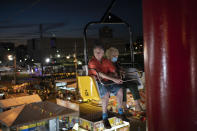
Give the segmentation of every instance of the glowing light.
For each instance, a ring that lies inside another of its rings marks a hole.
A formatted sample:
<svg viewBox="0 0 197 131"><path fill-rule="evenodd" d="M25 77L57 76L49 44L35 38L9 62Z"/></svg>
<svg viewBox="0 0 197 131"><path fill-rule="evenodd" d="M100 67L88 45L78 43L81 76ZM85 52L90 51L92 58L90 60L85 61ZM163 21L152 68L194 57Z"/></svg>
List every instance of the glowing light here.
<svg viewBox="0 0 197 131"><path fill-rule="evenodd" d="M72 98L68 97L66 98L69 100Z"/></svg>
<svg viewBox="0 0 197 131"><path fill-rule="evenodd" d="M45 60L46 63L49 63L50 61L49 57L48 59L47 57Z"/></svg>
<svg viewBox="0 0 197 131"><path fill-rule="evenodd" d="M57 57L60 58L60 54L57 54Z"/></svg>
<svg viewBox="0 0 197 131"><path fill-rule="evenodd" d="M65 57L68 59L70 59L70 55L69 55Z"/></svg>
<svg viewBox="0 0 197 131"><path fill-rule="evenodd" d="M12 61L14 59L13 55L8 55L8 60Z"/></svg>
<svg viewBox="0 0 197 131"><path fill-rule="evenodd" d="M82 65L82 62L80 61L76 62L79 64L77 65Z"/></svg>

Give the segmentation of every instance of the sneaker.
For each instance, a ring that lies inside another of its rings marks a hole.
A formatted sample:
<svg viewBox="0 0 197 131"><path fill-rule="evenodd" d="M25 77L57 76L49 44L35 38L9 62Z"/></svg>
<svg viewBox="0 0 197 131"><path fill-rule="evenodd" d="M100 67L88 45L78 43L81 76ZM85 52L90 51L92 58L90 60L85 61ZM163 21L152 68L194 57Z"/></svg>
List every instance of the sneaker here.
<svg viewBox="0 0 197 131"><path fill-rule="evenodd" d="M130 121L126 116L125 114L121 114L120 116L120 113L117 117L121 119L122 121L126 121L129 122Z"/></svg>
<svg viewBox="0 0 197 131"><path fill-rule="evenodd" d="M108 119L104 119L103 122L104 126L106 129L110 129L111 127L111 126Z"/></svg>

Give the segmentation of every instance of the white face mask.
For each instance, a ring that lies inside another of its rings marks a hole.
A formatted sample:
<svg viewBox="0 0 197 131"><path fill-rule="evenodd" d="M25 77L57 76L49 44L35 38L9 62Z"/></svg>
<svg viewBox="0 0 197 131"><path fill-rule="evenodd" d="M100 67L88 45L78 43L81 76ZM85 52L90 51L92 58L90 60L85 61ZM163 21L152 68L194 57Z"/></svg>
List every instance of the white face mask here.
<svg viewBox="0 0 197 131"><path fill-rule="evenodd" d="M118 58L116 57L112 57L111 61L113 62L117 62Z"/></svg>

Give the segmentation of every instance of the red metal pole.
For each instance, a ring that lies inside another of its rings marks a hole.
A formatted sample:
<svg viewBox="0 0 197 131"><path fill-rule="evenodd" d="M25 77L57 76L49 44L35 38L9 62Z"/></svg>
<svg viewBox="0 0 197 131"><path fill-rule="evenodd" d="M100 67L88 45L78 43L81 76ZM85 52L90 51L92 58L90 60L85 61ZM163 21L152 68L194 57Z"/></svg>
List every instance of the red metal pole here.
<svg viewBox="0 0 197 131"><path fill-rule="evenodd" d="M196 0L143 0L143 17L144 39L145 73L146 73L147 105L148 127L149 131L197 131L197 13Z"/></svg>

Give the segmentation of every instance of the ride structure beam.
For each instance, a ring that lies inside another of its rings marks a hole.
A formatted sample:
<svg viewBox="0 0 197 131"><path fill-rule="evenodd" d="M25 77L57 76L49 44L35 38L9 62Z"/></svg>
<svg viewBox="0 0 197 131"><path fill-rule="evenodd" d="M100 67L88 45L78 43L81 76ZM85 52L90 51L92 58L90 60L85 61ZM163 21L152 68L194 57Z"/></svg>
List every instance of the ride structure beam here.
<svg viewBox="0 0 197 131"><path fill-rule="evenodd" d="M192 131L197 130L197 13L196 0L143 0L143 18L144 40L145 73L146 85L147 107L148 131Z"/></svg>

